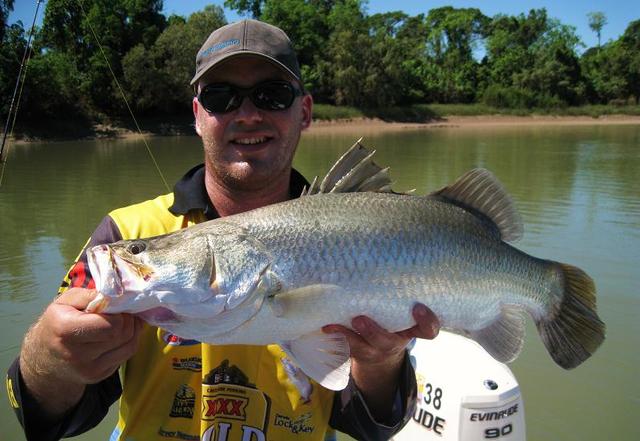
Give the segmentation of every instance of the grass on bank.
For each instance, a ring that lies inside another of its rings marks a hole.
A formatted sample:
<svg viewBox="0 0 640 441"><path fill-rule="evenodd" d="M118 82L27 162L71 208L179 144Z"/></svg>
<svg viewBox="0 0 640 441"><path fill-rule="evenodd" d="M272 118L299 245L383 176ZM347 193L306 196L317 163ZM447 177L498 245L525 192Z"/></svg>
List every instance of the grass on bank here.
<svg viewBox="0 0 640 441"><path fill-rule="evenodd" d="M589 105L577 107L552 108L548 109L502 108L491 107L484 104L420 104L402 107L392 107L381 109L361 109L352 107L323 104L314 104L313 119L329 121L346 121L364 118L375 118L390 122L412 122L421 123L442 121L451 116L472 116L495 115L520 116L587 116L595 118L608 115L640 116L640 105ZM89 117L58 120L44 120L34 124L29 121L18 121L12 139L28 141L51 140L68 140L106 138L116 138L128 133L137 132L135 125L130 117L108 118L104 116L98 121L92 121ZM195 135L193 114L183 114L181 115L160 115L137 117L144 133L163 136Z"/></svg>
<svg viewBox="0 0 640 441"><path fill-rule="evenodd" d="M379 109L362 109L344 106L336 106L325 104L315 104L313 118L319 120L345 120L361 118L378 118L386 121L409 122L419 122L436 121L449 116L471 116L494 115L521 116L534 116L538 115L551 116L589 116L595 118L607 115L619 115L640 116L640 105L626 105L622 106L606 105L589 105L573 107L553 108L499 108L488 106L484 104L418 104L410 106Z"/></svg>

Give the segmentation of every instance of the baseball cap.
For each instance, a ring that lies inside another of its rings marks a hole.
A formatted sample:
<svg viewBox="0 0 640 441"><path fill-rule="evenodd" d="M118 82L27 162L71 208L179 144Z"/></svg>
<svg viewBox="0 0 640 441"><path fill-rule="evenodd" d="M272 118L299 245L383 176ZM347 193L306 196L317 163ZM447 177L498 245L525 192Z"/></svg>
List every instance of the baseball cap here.
<svg viewBox="0 0 640 441"><path fill-rule="evenodd" d="M192 86L208 71L222 62L233 57L244 55L253 55L265 58L291 75L302 85L301 74L296 54L289 38L280 28L257 20L246 19L219 28L212 32L200 49L196 57L196 72L190 83Z"/></svg>

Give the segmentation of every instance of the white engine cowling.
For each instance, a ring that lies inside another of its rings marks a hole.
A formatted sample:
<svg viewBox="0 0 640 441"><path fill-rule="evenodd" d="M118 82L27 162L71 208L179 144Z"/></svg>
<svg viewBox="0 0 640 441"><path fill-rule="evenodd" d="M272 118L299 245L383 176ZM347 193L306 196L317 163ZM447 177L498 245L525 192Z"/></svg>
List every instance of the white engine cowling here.
<svg viewBox="0 0 640 441"><path fill-rule="evenodd" d="M524 407L517 381L508 367L492 358L482 347L472 340L447 332L442 332L434 341L417 340L409 352L416 371L418 390L418 406L414 415L405 428L392 439L396 441L415 440L457 440L461 441L492 440L522 441L526 439Z"/></svg>

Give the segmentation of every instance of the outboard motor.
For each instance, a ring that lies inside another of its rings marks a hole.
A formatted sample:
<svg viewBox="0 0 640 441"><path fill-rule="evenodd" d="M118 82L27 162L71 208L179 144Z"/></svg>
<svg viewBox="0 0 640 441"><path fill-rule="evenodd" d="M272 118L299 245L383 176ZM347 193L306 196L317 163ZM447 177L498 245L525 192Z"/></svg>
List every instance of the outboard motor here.
<svg viewBox="0 0 640 441"><path fill-rule="evenodd" d="M416 372L418 391L418 404L414 415L403 430L394 437L394 441L440 440L455 441L500 440L513 441L522 441L526 439L524 408L518 383L508 367L494 359L476 342L456 334L442 331L434 341L417 339L410 351L411 360Z"/></svg>

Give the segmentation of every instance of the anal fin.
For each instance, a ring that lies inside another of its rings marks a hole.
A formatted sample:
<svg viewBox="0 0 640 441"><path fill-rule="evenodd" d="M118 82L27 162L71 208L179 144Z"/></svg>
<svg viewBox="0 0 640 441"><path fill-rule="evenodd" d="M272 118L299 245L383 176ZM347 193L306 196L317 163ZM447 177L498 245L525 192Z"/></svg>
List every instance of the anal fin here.
<svg viewBox="0 0 640 441"><path fill-rule="evenodd" d="M339 333L329 334L319 331L301 336L297 339L278 343L294 363L298 365L305 374L327 389L334 390L342 390L347 386L351 367L349 346L345 336Z"/></svg>
<svg viewBox="0 0 640 441"><path fill-rule="evenodd" d="M501 362L506 363L512 362L518 355L521 351L524 343L525 331L525 321L521 313L515 309L506 307L502 311L498 318L488 326L478 331L471 331L467 335L480 344L492 357Z"/></svg>

